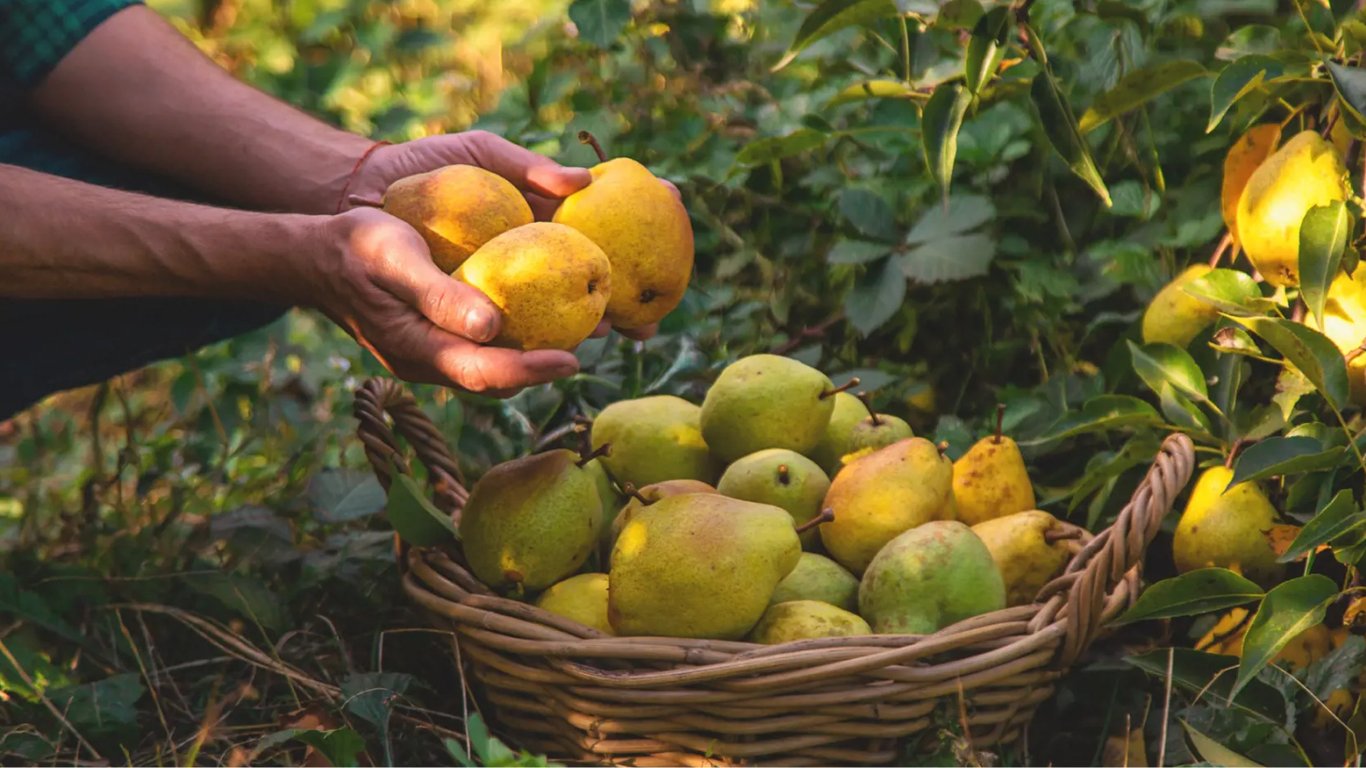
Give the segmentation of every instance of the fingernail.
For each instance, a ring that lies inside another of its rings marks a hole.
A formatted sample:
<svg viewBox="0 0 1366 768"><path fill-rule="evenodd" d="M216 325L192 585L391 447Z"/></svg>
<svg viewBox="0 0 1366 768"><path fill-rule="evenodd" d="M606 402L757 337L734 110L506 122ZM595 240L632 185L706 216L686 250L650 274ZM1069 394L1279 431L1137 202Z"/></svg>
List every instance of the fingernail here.
<svg viewBox="0 0 1366 768"><path fill-rule="evenodd" d="M468 311L465 318L467 332L472 341L487 342L494 338L496 331L496 319L492 313L484 309L475 308Z"/></svg>

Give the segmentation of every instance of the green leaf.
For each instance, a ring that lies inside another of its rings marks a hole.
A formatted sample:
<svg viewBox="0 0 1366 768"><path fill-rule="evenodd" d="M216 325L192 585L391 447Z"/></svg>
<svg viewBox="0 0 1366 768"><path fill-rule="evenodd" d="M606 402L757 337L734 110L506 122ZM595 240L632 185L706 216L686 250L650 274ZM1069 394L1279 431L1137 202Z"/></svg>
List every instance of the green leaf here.
<svg viewBox="0 0 1366 768"><path fill-rule="evenodd" d="M1240 754L1228 748L1206 735L1197 730L1184 720L1180 720L1191 742L1194 751L1206 764L1228 768L1262 768L1259 764Z"/></svg>
<svg viewBox="0 0 1366 768"><path fill-rule="evenodd" d="M308 485L308 499L314 509L315 516L323 522L336 523L359 519L376 514L384 508L385 494L373 472L344 469L326 469L315 475Z"/></svg>
<svg viewBox="0 0 1366 768"><path fill-rule="evenodd" d="M574 22L580 38L600 48L608 48L614 43L630 20L631 15L630 0L574 0L570 5L568 11L569 18Z"/></svg>
<svg viewBox="0 0 1366 768"><path fill-rule="evenodd" d="M1254 583L1233 571L1222 568L1202 568L1154 583L1144 591L1134 605L1117 619L1117 623L1129 623L1145 620L1197 615L1241 605L1262 598L1264 591Z"/></svg>
<svg viewBox="0 0 1366 768"><path fill-rule="evenodd" d="M1159 96L1191 80L1206 74L1205 68L1197 62L1189 60L1169 60L1132 71L1125 75L1113 88L1097 97L1092 106L1083 113L1078 126L1082 134L1089 133L1115 117L1137 108Z"/></svg>
<svg viewBox="0 0 1366 768"><path fill-rule="evenodd" d="M1207 415L1188 399L1180 394L1174 386L1169 383L1163 383L1158 393L1161 411L1170 422L1187 430L1192 430L1198 433L1212 435L1213 429Z"/></svg>
<svg viewBox="0 0 1366 768"><path fill-rule="evenodd" d="M1095 191L1107 208L1112 205L1108 190L1096 166L1090 150L1079 130L1074 114L1052 76L1046 69L1036 74L1031 87L1031 97L1041 124L1050 143L1075 174L1084 181Z"/></svg>
<svg viewBox="0 0 1366 768"><path fill-rule="evenodd" d="M993 76L1003 57L1008 39L1011 15L1009 7L1002 5L992 9L975 22L967 47L964 63L965 80L968 92L975 96L980 94L983 87Z"/></svg>
<svg viewBox="0 0 1366 768"><path fill-rule="evenodd" d="M1212 82L1210 96L1210 116L1207 124L1206 133L1212 132L1219 124L1232 106L1239 100L1259 87L1264 81L1281 76L1284 72L1284 65L1279 61L1264 55L1254 54L1240 58L1226 66Z"/></svg>
<svg viewBox="0 0 1366 768"><path fill-rule="evenodd" d="M1245 636L1241 663L1233 692L1233 696L1259 674L1288 642L1308 628L1323 621L1327 606L1338 594L1337 584L1320 573L1296 578L1283 582L1267 592Z"/></svg>
<svg viewBox="0 0 1366 768"><path fill-rule="evenodd" d="M946 83L937 87L926 104L922 116L922 130L923 146L927 165L932 175L939 184L944 200L948 199L954 165L957 152L958 136L971 96L958 83Z"/></svg>
<svg viewBox="0 0 1366 768"><path fill-rule="evenodd" d="M920 93L901 80L875 79L852 84L846 87L837 94L830 102L831 106L869 99L896 98L908 98L916 96Z"/></svg>
<svg viewBox="0 0 1366 768"><path fill-rule="evenodd" d="M851 239L840 239L829 251L826 259L828 264L861 264L876 260L887 255L890 251L891 247L885 244Z"/></svg>
<svg viewBox="0 0 1366 768"><path fill-rule="evenodd" d="M1316 513L1314 517L1305 524L1282 556L1277 561L1285 563L1295 561L1315 550L1322 545L1330 544L1335 541L1366 526L1366 515L1359 510L1350 490L1345 489L1338 492L1329 503Z"/></svg>
<svg viewBox="0 0 1366 768"><path fill-rule="evenodd" d="M827 134L810 128L801 128L785 136L764 138L753 141L745 145L736 156L736 164L749 167L765 165L776 160L803 153L821 146L827 141Z"/></svg>
<svg viewBox="0 0 1366 768"><path fill-rule="evenodd" d="M1329 286L1341 270L1342 260L1350 233L1354 226L1353 218L1344 201L1336 201L1323 206L1316 206L1307 211L1302 220L1299 241L1299 263L1301 295L1308 309L1322 330L1322 319Z"/></svg>
<svg viewBox="0 0 1366 768"><path fill-rule="evenodd" d="M980 276L985 274L996 253L996 242L986 234L955 235L931 241L915 248L896 259L905 277L922 284L956 281Z"/></svg>
<svg viewBox="0 0 1366 768"><path fill-rule="evenodd" d="M1188 352L1174 345L1163 343L1148 344L1140 346L1129 340L1128 344L1135 372L1155 392L1160 392L1164 384L1200 402L1209 402L1207 386L1202 371Z"/></svg>
<svg viewBox="0 0 1366 768"><path fill-rule="evenodd" d="M404 541L416 546L432 546L458 539L459 535L449 516L437 509L425 495L415 479L403 473L395 473L389 490L387 507L389 523Z"/></svg>
<svg viewBox="0 0 1366 768"><path fill-rule="evenodd" d="M1162 423L1160 414L1147 402L1135 397L1123 395L1100 395L1085 402L1079 413L1065 417L1051 428L1038 442L1061 439L1085 433L1107 431L1127 427L1148 425L1156 426Z"/></svg>
<svg viewBox="0 0 1366 768"><path fill-rule="evenodd" d="M1340 409L1346 404L1350 390L1345 359L1334 343L1321 333L1302 324L1283 318L1259 317L1229 317L1270 344L1292 365L1302 372L1320 394L1333 406Z"/></svg>
<svg viewBox="0 0 1366 768"><path fill-rule="evenodd" d="M1343 105L1359 120L1366 120L1366 70L1353 67L1347 67L1332 61L1326 61L1325 64L1336 91Z"/></svg>
<svg viewBox="0 0 1366 768"><path fill-rule="evenodd" d="M819 40L849 26L866 24L884 18L896 15L897 10L892 0L825 0L805 19L784 56L771 70L775 72L787 66L800 52Z"/></svg>
<svg viewBox="0 0 1366 768"><path fill-rule="evenodd" d="M78 728L91 730L103 733L136 725L138 716L137 703L146 691L138 673L120 673L94 682L48 690L46 694L48 699L69 720Z"/></svg>
<svg viewBox="0 0 1366 768"><path fill-rule="evenodd" d="M258 580L241 574L208 571L182 574L181 578L184 584L195 591L213 598L228 609L272 631L280 631L286 628L288 620L281 599Z"/></svg>
<svg viewBox="0 0 1366 768"><path fill-rule="evenodd" d="M1304 436L1274 437L1263 440L1249 447L1238 455L1229 487L1243 482L1290 474L1327 469L1337 465L1343 454L1344 448L1325 448L1322 442L1316 438Z"/></svg>
<svg viewBox="0 0 1366 768"><path fill-rule="evenodd" d="M872 190L860 187L850 187L840 192L838 200L839 212L860 233L873 238L887 242L895 242L898 236L895 226L895 217L891 207L883 197Z"/></svg>
<svg viewBox="0 0 1366 768"><path fill-rule="evenodd" d="M1262 302L1262 293L1256 282L1247 274L1239 270L1219 268L1213 270L1183 285L1182 290L1188 294L1218 309L1224 313L1234 315L1246 315L1259 314L1262 310L1256 305Z"/></svg>
<svg viewBox="0 0 1366 768"><path fill-rule="evenodd" d="M948 198L947 211L941 207L932 207L925 210L905 238L906 245L917 245L951 236L968 232L991 220L996 214L996 209L990 199L979 195L964 194Z"/></svg>
<svg viewBox="0 0 1366 768"><path fill-rule="evenodd" d="M325 757L334 768L353 768L358 765L359 756L365 749L364 739L356 730L346 727L333 730L307 730L297 729L289 732L291 739L310 745Z"/></svg>
<svg viewBox="0 0 1366 768"><path fill-rule="evenodd" d="M906 291L906 279L900 272L894 259L888 259L880 269L871 269L860 278L848 295L845 304L846 316L858 331L866 336L887 322L901 307Z"/></svg>
<svg viewBox="0 0 1366 768"><path fill-rule="evenodd" d="M1234 675L1228 674L1238 666L1237 657L1212 654L1187 648L1160 648L1137 656L1127 657L1126 662L1161 680L1167 679L1168 654L1171 653L1171 678L1175 687L1199 696L1218 706L1237 708L1264 718L1282 718L1285 713L1285 700L1279 692L1263 681L1255 680L1234 698L1230 698Z"/></svg>

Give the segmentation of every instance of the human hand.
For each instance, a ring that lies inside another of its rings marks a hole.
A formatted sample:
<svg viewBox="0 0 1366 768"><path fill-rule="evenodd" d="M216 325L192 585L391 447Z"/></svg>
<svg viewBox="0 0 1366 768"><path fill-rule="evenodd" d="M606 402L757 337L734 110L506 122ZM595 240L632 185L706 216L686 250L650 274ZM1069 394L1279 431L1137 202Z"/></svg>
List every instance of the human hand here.
<svg viewBox="0 0 1366 768"><path fill-rule="evenodd" d="M428 248L417 232L400 220L378 210L361 208L328 218L311 240L319 244L304 278L306 301L340 325L395 375L405 380L458 387L495 396L508 396L525 387L562 378L579 371L575 355L559 350L522 351L483 345L498 334L502 318L496 306L478 290L448 276L433 264Z"/></svg>
<svg viewBox="0 0 1366 768"><path fill-rule="evenodd" d="M364 162L349 188L360 199L381 199L388 186L399 179L454 164L475 165L503 177L521 191L538 220L550 220L563 198L591 183L590 172L584 168L561 166L553 160L486 131L475 131L434 136L394 145L381 146ZM657 324L642 328L617 330L629 338L643 340L656 335ZM592 333L596 338L607 334L611 328L604 322ZM666 185L678 196L678 189L666 180ZM351 206L349 200L343 202L343 210Z"/></svg>

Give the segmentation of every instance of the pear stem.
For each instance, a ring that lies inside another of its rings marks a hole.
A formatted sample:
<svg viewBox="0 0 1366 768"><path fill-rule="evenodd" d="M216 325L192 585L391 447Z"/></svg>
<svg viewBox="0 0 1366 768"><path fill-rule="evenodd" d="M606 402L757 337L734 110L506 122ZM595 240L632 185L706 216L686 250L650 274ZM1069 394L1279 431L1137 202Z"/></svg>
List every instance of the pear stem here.
<svg viewBox="0 0 1366 768"><path fill-rule="evenodd" d="M1243 438L1237 438L1230 447L1229 453L1224 462L1224 467L1228 469L1232 469L1235 460L1237 456L1246 445L1248 441Z"/></svg>
<svg viewBox="0 0 1366 768"><path fill-rule="evenodd" d="M1081 531L1074 529L1061 529L1055 528L1045 531L1044 536L1046 543L1051 544L1061 541L1068 540L1073 540L1081 538Z"/></svg>
<svg viewBox="0 0 1366 768"><path fill-rule="evenodd" d="M795 531L800 535L820 525L833 521L835 517L833 509L827 507L819 513L800 525L796 526Z"/></svg>
<svg viewBox="0 0 1366 768"><path fill-rule="evenodd" d="M856 387L861 383L859 377L852 377L849 381L844 384L822 392L819 396L820 399L826 399L840 393Z"/></svg>
<svg viewBox="0 0 1366 768"><path fill-rule="evenodd" d="M949 441L941 441L936 447L941 457L946 456L948 450L950 446Z"/></svg>
<svg viewBox="0 0 1366 768"><path fill-rule="evenodd" d="M997 411L996 428L993 443L1000 444L1003 436L1003 422L1006 405L1000 402L997 406Z"/></svg>
<svg viewBox="0 0 1366 768"><path fill-rule="evenodd" d="M624 495L636 500L643 506L648 506L653 503L642 495L633 483L627 482L622 485L621 489Z"/></svg>
<svg viewBox="0 0 1366 768"><path fill-rule="evenodd" d="M347 195L347 203L356 206L361 206L377 208L382 208L383 204L382 200L377 200L373 198L369 198L354 194Z"/></svg>
<svg viewBox="0 0 1366 768"><path fill-rule="evenodd" d="M1355 359L1363 354L1366 354L1366 339L1363 340L1360 345L1346 353L1344 356L1345 360L1348 364L1352 363Z"/></svg>
<svg viewBox="0 0 1366 768"><path fill-rule="evenodd" d="M870 404L870 395L865 391L860 391L855 395L868 411L871 425L875 427L880 425L880 421L879 417Z"/></svg>
<svg viewBox="0 0 1366 768"><path fill-rule="evenodd" d="M590 132L586 130L581 130L578 134L578 139L581 143L586 144L592 147L598 157L600 162L606 162L609 158L594 135Z"/></svg>
<svg viewBox="0 0 1366 768"><path fill-rule="evenodd" d="M611 454L611 443L605 443L590 452L580 452L580 459L576 465L581 468L594 459Z"/></svg>
<svg viewBox="0 0 1366 768"><path fill-rule="evenodd" d="M789 467L785 464L782 464L777 467L778 481L783 485L789 485L791 480Z"/></svg>

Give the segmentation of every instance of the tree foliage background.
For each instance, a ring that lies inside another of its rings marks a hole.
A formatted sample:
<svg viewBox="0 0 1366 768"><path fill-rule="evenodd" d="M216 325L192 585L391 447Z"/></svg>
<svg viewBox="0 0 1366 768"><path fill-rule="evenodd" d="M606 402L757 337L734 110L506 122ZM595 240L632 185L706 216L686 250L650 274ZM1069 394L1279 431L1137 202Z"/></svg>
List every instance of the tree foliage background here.
<svg viewBox="0 0 1366 768"><path fill-rule="evenodd" d="M1188 431L1212 464L1247 444L1235 471L1267 484L1288 525L1323 520L1296 544L1329 547L1264 610L1285 620L1338 621L1355 593L1361 518L1360 418L1337 377L1340 351L1284 342L1297 297L1231 278L1205 291L1227 314L1186 350L1141 344L1136 322L1149 298L1184 267L1221 252L1220 180L1228 146L1253 123L1282 122L1287 130L1345 128L1335 137L1360 169L1366 17L1350 2L1253 0L751 2L747 0L398 0L152 0L203 51L247 81L349 130L395 141L479 126L574 165L593 163L577 132L591 130L611 154L635 157L682 188L698 239L694 287L655 340L639 344L612 337L583 345L581 375L501 402L421 386L415 389L473 477L616 399L655 392L698 396L724 363L754 351L782 351L839 376L858 375L876 403L960 452L986 431L996 403L1006 403L1006 429L1023 444L1043 508L1099 531L1123 505L1166 432ZM510 752L465 711L446 647L400 597L383 497L352 434L351 391L380 367L320 316L296 311L272 328L45 403L5 427L0 446L0 751L6 762L105 758L135 762L298 762L306 752L333 762L539 762ZM1128 624L1065 681L1014 762L1100 763L1132 739L1169 763L1218 761L1214 747L1275 764L1339 762L1356 753L1355 729L1318 717L1319 700L1354 681L1366 644L1356 638L1297 674L1187 648L1214 622L1213 609L1264 599L1231 588L1190 610L1148 605L1165 618ZM974 759L949 718L932 752L940 762ZM1327 278L1355 262L1356 233L1325 251ZM1167 533L1151 547L1150 579L1172 574ZM1292 634L1264 632L1247 644L1274 653ZM1165 600L1188 598L1192 587L1176 583Z"/></svg>

